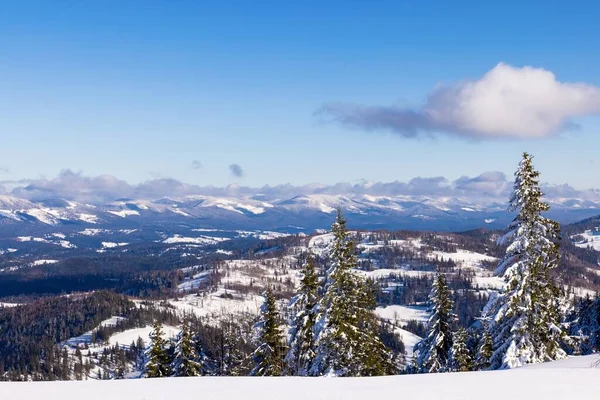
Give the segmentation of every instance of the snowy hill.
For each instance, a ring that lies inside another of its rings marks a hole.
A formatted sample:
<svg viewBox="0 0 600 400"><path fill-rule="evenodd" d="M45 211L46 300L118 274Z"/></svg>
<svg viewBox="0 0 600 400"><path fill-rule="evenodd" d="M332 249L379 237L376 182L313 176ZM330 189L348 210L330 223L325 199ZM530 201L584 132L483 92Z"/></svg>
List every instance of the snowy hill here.
<svg viewBox="0 0 600 400"><path fill-rule="evenodd" d="M266 229L290 232L305 231L328 227L333 213L340 206L353 223L354 227L364 229L418 229L456 231L485 227L494 228L505 228L511 217L506 212L506 206L504 202L487 198L474 200L466 198L415 196L376 196L364 194L333 195L329 194L308 194L287 198L266 198L260 195L246 196L218 196L196 195L174 198L144 199L126 199L104 203L90 204L55 198L32 201L4 195L0 197L0 225L29 224L40 224L52 226L76 225L85 227L124 228L150 224L173 226L181 224L193 224L208 228L231 229ZM600 214L600 202L558 198L550 200L552 207L549 216L563 223L572 222Z"/></svg>
<svg viewBox="0 0 600 400"><path fill-rule="evenodd" d="M412 375L371 378L227 378L219 377L143 379L112 381L0 383L0 392L12 400L81 400L125 399L132 400L162 400L174 398L200 397L210 399L255 399L265 400L328 399L360 400L376 398L417 398L421 400L459 400L482 399L490 400L525 399L563 400L573 398L591 399L600 397L600 370L592 366L598 359L598 355L575 357L562 361L505 371Z"/></svg>

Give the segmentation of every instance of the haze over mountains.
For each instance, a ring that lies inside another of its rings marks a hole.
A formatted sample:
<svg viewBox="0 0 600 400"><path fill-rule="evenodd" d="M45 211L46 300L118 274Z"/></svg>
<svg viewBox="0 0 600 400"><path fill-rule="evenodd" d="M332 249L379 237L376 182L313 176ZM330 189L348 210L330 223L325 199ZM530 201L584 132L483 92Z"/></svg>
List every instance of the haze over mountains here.
<svg viewBox="0 0 600 400"><path fill-rule="evenodd" d="M396 181L388 183L362 181L354 184L344 183L333 185L316 184L300 186L282 185L254 188L232 185L223 188L185 184L173 179L158 179L134 185L110 176L89 177L70 171L65 171L52 180L42 179L3 183L4 194L0 196L0 222L4 224L27 223L54 225L74 224L81 225L132 227L147 223L199 225L207 228L276 230L286 232L310 231L328 227L334 210L339 206L349 215L354 227L372 229L428 229L457 231L484 227L504 228L512 217L506 209L512 183L502 172L487 172L473 178L465 177L450 182L444 177L415 178L406 183ZM549 216L563 223L573 222L600 214L600 191L592 189L581 191L566 185L545 185L544 190L551 207Z"/></svg>

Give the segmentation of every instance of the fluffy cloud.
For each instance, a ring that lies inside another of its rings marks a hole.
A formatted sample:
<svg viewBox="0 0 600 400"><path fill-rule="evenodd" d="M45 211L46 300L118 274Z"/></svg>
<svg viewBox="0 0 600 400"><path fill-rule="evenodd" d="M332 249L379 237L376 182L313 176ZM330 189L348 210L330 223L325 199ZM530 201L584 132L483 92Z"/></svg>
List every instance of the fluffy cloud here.
<svg viewBox="0 0 600 400"><path fill-rule="evenodd" d="M108 199L113 200L122 197L131 197L134 193L133 187L126 182L118 179L110 175L104 175L93 177L88 177L76 172L70 170L66 170L61 172L58 176L52 179L43 179L25 180L14 184L15 186L11 193L16 196L33 200L52 198L60 197L66 199L76 198L77 200L94 203L102 202Z"/></svg>
<svg viewBox="0 0 600 400"><path fill-rule="evenodd" d="M192 185L174 179L160 178L133 185L112 176L106 175L94 177L85 176L67 169L54 178L16 181L0 181L0 193L36 201L61 198L85 203L102 204L121 199L140 199L157 200L165 197L178 198L194 195L233 197L251 197L268 201L286 200L298 196L314 194L344 195L401 196L449 197L460 198L475 201L506 203L512 187L512 183L502 172L487 172L475 177L462 177L452 181L442 177L416 177L407 182L375 182L363 181L356 183L340 183L333 185L314 184L298 186L288 184L255 188L236 185L221 187ZM543 189L549 199L577 199L595 201L600 201L600 189L577 190L568 185L544 185Z"/></svg>
<svg viewBox="0 0 600 400"><path fill-rule="evenodd" d="M526 67L519 68L500 63L478 80L459 82L449 86L439 86L429 94L424 105L416 110L391 106L387 107L350 105L332 103L322 107L317 113L326 119L338 122L346 126L367 130L386 130L408 137L431 136L439 132L478 139L518 138L527 139L537 139L551 136L577 127L573 120L579 116L600 115L600 87L581 83L567 83L558 81L552 72L540 68Z"/></svg>
<svg viewBox="0 0 600 400"><path fill-rule="evenodd" d="M466 177L464 176L458 179L454 183L454 187L457 191L467 193L481 193L482 195L495 196L502 196L508 193L511 189L512 183L508 182L505 173L495 171L493 172L486 172L476 177L472 178Z"/></svg>

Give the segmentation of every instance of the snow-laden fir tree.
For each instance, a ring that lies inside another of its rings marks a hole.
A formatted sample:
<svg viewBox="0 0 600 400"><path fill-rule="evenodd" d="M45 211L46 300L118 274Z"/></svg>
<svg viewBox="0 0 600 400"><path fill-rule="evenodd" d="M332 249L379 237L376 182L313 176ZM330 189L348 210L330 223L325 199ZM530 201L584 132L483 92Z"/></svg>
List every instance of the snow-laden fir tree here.
<svg viewBox="0 0 600 400"><path fill-rule="evenodd" d="M257 329L259 330L258 345L252 356L255 365L251 372L251 376L279 376L283 373L285 350L284 339L281 331L278 311L277 310L275 298L270 288L268 288L265 295L265 302L262 307L261 312L261 318L257 325Z"/></svg>
<svg viewBox="0 0 600 400"><path fill-rule="evenodd" d="M524 153L515 175L514 189L509 204L509 211L516 211L517 215L509 227L509 231L500 241L509 244L505 256L496 269L496 273L503 276L505 282L502 293L487 308L491 317L489 329L494 342L494 351L491 361L491 369L519 367L525 364L541 362L563 358L567 354L560 348L560 341L564 334L559 324L560 315L558 305L561 291L551 278L551 270L557 267L559 262L559 224L546 218L541 214L549 210L549 205L542 201L542 192L539 185L539 172L534 169L531 155Z"/></svg>
<svg viewBox="0 0 600 400"><path fill-rule="evenodd" d="M145 368L145 373L146 377L151 378L164 377L169 376L171 372L170 367L170 362L167 344L162 329L162 324L158 321L154 321L153 330L150 334L150 346L146 354L147 360Z"/></svg>
<svg viewBox="0 0 600 400"><path fill-rule="evenodd" d="M199 361L199 356L196 351L196 345L188 321L184 320L181 331L178 336L175 346L173 365L173 375L181 377L194 376L198 376L202 375L202 365Z"/></svg>
<svg viewBox="0 0 600 400"><path fill-rule="evenodd" d="M486 370L490 368L491 364L491 358L493 354L493 340L491 335L488 329L488 325L484 323L484 328L478 345L474 368L477 370Z"/></svg>
<svg viewBox="0 0 600 400"><path fill-rule="evenodd" d="M432 290L429 297L432 304L431 309L431 314L428 323L426 337L415 346L417 371L423 373L447 372L449 368L449 354L452 347L452 337L451 324L454 319L453 308L453 303L451 297L451 292L442 273L437 273L434 279Z"/></svg>
<svg viewBox="0 0 600 400"><path fill-rule="evenodd" d="M238 324L232 320L230 321L223 321L221 324L220 349L220 355L218 362L219 374L223 376L237 376L241 375L244 362L244 358L240 349L239 343L242 336L241 330Z"/></svg>
<svg viewBox="0 0 600 400"><path fill-rule="evenodd" d="M331 265L327 272L327 280L325 293L318 305L317 322L315 326L315 337L316 353L309 374L315 376L373 376L393 373L393 366L390 353L379 337L379 321L374 313L375 303L374 293L363 277L353 271L358 266L354 244L350 239L350 235L340 210L338 210L337 218L331 229L334 237L329 256Z"/></svg>
<svg viewBox="0 0 600 400"><path fill-rule="evenodd" d="M292 322L290 330L289 349L285 359L286 365L286 375L302 376L306 376L311 367L315 354L315 344L313 331L316 320L316 307L318 300L318 292L319 284L318 277L316 273L313 258L309 257L302 271L299 294L293 298L290 304L290 308L298 310Z"/></svg>
<svg viewBox="0 0 600 400"><path fill-rule="evenodd" d="M596 296L594 300L588 297L580 300L567 320L569 327L571 337L575 339L575 352L579 354L588 354L600 351L600 297Z"/></svg>
<svg viewBox="0 0 600 400"><path fill-rule="evenodd" d="M462 372L471 371L473 368L473 358L467 345L468 335L466 330L461 327L453 334L453 342L450 355L450 360L451 370L455 372Z"/></svg>

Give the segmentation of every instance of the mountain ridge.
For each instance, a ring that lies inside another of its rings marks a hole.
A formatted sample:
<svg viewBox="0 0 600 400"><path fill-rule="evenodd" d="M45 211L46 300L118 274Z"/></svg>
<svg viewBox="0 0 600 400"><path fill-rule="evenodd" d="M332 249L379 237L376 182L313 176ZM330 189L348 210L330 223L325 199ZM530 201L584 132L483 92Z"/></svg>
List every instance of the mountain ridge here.
<svg viewBox="0 0 600 400"><path fill-rule="evenodd" d="M485 197L474 200L448 196L411 196L407 195L387 196L378 196L366 194L304 194L282 199L265 199L261 194L250 196L222 196L198 195L163 197L155 199L139 199L123 198L115 201L93 204L77 202L57 197L33 201L10 195L0 195L0 224L37 223L48 225L75 224L85 226L130 226L159 222L165 224L183 223L201 226L234 229L262 229L286 231L309 231L328 227L332 215L339 206L350 218L356 228L407 229L455 231L474 229L485 227L492 229L505 227L512 217L507 211L506 203ZM572 223L600 215L600 202L571 198L552 198L547 200L552 205L548 216L562 223Z"/></svg>

